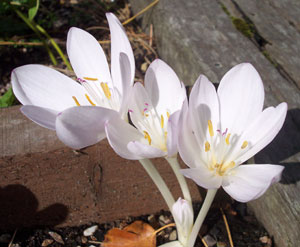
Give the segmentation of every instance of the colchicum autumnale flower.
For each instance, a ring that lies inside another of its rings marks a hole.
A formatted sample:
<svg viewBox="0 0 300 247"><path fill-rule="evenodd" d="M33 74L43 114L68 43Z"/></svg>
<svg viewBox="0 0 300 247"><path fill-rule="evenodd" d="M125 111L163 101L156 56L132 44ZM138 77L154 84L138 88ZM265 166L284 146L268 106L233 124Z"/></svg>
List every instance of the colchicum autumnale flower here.
<svg viewBox="0 0 300 247"><path fill-rule="evenodd" d="M178 149L182 158L189 168L181 170L185 176L195 181L198 185L208 189L216 189L222 186L224 190L236 200L242 202L246 202L260 197L272 183L279 181L284 166L267 164L257 164L241 165L271 142L280 130L285 120L287 109L287 103L282 103L275 107L269 107L263 110L264 96L264 90L262 81L258 73L251 64L244 63L236 66L226 73L222 79L217 91L213 85L205 76L201 75L195 83L190 96L189 106L185 103L179 120L180 130L178 141Z"/></svg>
<svg viewBox="0 0 300 247"><path fill-rule="evenodd" d="M174 71L162 60L156 59L149 67L146 73L145 80L145 87L140 83L135 83L132 92L129 102L128 107L130 118L135 127L117 118L111 118L106 125L106 132L108 141L117 154L124 158L135 160L166 156L171 157L177 153L177 125L178 119L182 105L186 97L186 93L184 85L179 80Z"/></svg>
<svg viewBox="0 0 300 247"><path fill-rule="evenodd" d="M56 131L59 138L67 145L76 149L91 145L97 143L105 137L104 125L107 119L113 116L117 116L126 120L128 107L127 103L133 83L135 70L134 58L131 46L120 21L111 13L106 14L111 34L111 73L104 52L99 43L91 34L78 28L70 28L67 40L67 52L71 63L79 83L52 69L41 65L27 65L16 68L12 73L12 84L14 93L20 102L24 105L21 109L22 113L35 122L42 126Z"/></svg>

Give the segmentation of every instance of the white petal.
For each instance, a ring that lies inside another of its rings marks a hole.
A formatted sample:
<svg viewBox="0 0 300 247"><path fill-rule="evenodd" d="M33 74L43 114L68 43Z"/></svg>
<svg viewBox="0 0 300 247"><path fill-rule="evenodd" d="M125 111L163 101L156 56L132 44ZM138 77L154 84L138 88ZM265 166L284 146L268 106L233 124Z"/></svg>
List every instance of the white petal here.
<svg viewBox="0 0 300 247"><path fill-rule="evenodd" d="M57 135L62 142L71 147L75 149L78 149L95 144L105 138L105 125L106 121L113 117L118 116L117 112L106 108L91 106L84 106L80 107L73 107L66 110L57 116L56 123L56 127Z"/></svg>
<svg viewBox="0 0 300 247"><path fill-rule="evenodd" d="M246 141L248 142L248 147L245 148L245 152L238 157L237 158L236 163L239 164L243 163L265 147L273 140L278 133L282 127L286 116L287 110L287 103L280 103L276 108L272 107L267 108L260 114L257 117L239 139L239 144L235 147L240 148L243 142ZM236 157L233 158L236 159Z"/></svg>
<svg viewBox="0 0 300 247"><path fill-rule="evenodd" d="M177 76L173 70L166 63L159 59L157 59L151 63L146 73L145 78L145 87L151 100L159 115L163 114L164 115L168 110L170 114L176 111L181 109L183 101L186 99L186 93L184 85L180 82Z"/></svg>
<svg viewBox="0 0 300 247"><path fill-rule="evenodd" d="M180 111L178 110L171 115L168 120L167 133L167 145L168 155L169 157L174 156L177 152L177 144L179 128L178 127L178 123L180 115Z"/></svg>
<svg viewBox="0 0 300 247"><path fill-rule="evenodd" d="M206 166L202 165L198 165L197 168L193 168L183 169L180 170L183 175L188 178L192 179L195 183L204 188L209 189L216 189L220 187L222 183L222 177L209 170Z"/></svg>
<svg viewBox="0 0 300 247"><path fill-rule="evenodd" d="M123 91L122 101L121 103L120 112L121 116L127 115L128 111L128 101L131 96L132 90L131 75L129 58L128 57L125 53L121 53L120 55L121 75L122 75Z"/></svg>
<svg viewBox="0 0 300 247"><path fill-rule="evenodd" d="M83 30L78 28L73 27L68 31L67 44L67 52L72 66L77 77L82 79L85 77L93 78L97 78L99 80L94 82L96 85L100 84L100 82L105 82L109 84L111 83L111 78L108 64L103 50L99 43L92 35L87 32Z"/></svg>
<svg viewBox="0 0 300 247"><path fill-rule="evenodd" d="M197 164L199 160L201 160L200 151L199 153L200 148L198 144L192 129L191 126L191 122L188 115L188 105L187 100L185 100L180 115L178 125L178 150L181 157L187 166L193 168L197 167Z"/></svg>
<svg viewBox="0 0 300 247"><path fill-rule="evenodd" d="M55 71L55 70L45 66L32 64L19 67L13 70L11 78L12 80L13 91L20 102L25 105L29 104L51 109L58 111L62 111L68 107L77 106L72 97L75 96L79 102L83 105L89 104L84 95L85 91L81 85L59 72Z"/></svg>
<svg viewBox="0 0 300 247"><path fill-rule="evenodd" d="M123 80L120 66L120 62L119 58L121 53L125 53L127 55L129 62L130 79L128 82L131 86L133 83L135 72L135 62L133 53L132 48L129 41L125 31L122 25L114 14L110 13L106 14L110 30L111 36L111 72L114 86L118 88L122 96L122 86Z"/></svg>
<svg viewBox="0 0 300 247"><path fill-rule="evenodd" d="M239 134L245 129L246 129L253 118L254 118L262 111L264 99L264 90L262 81L258 73L252 65L247 63L243 63L234 67L226 73L222 79L218 88L218 94L220 102L220 112L222 128L228 128L229 132L233 132Z"/></svg>
<svg viewBox="0 0 300 247"><path fill-rule="evenodd" d="M247 202L256 199L262 195L269 187L273 183L278 181L284 167L277 165L241 165L232 171L232 175L228 176L224 180L223 188L231 197L238 201L243 202Z"/></svg>
<svg viewBox="0 0 300 247"><path fill-rule="evenodd" d="M208 120L211 120L213 126L214 134L217 134L216 130L220 128L219 123L219 103L217 94L214 86L204 75L200 75L193 87L190 96L189 108L189 112L191 117L191 125L194 131L200 146L204 149L204 143L210 139L208 128Z"/></svg>
<svg viewBox="0 0 300 247"><path fill-rule="evenodd" d="M56 115L60 112L49 109L31 105L25 105L20 109L23 114L34 122L38 124L43 127L53 130L55 130Z"/></svg>
<svg viewBox="0 0 300 247"><path fill-rule="evenodd" d="M133 141L128 144L128 150L140 157L139 159L148 158L154 158L167 156L165 155L167 154L160 149L159 149L146 144L144 144L138 141Z"/></svg>

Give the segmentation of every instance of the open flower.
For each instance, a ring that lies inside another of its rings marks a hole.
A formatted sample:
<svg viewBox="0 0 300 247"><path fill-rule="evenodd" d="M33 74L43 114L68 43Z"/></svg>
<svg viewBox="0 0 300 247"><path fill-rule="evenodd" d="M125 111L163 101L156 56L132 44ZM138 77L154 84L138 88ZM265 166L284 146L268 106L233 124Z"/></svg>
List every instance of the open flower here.
<svg viewBox="0 0 300 247"><path fill-rule="evenodd" d="M12 84L14 93L20 102L24 105L21 109L22 113L35 122L42 126L56 131L59 138L66 144L74 148L81 148L96 143L105 137L104 124L106 120L113 116L120 116L124 119L127 119L127 105L129 92L132 87L135 69L133 52L128 39L120 21L111 13L106 14L111 32L111 73L104 52L99 43L94 37L87 32L74 27L69 30L67 41L67 51L69 58L79 82L76 82L64 75L50 68L40 65L27 65L19 67L13 70L12 75Z"/></svg>
<svg viewBox="0 0 300 247"><path fill-rule="evenodd" d="M253 66L245 63L237 65L224 75L220 83L217 92L211 82L203 75L199 77L191 92L188 112L186 102L180 118L180 131L178 139L178 149L183 160L190 168L181 170L185 176L194 180L198 185L208 189L222 188L237 201L245 202L255 199L262 195L272 183L279 180L283 167L278 165L261 165L257 164L241 165L271 142L280 130L284 122L287 110L287 103L282 103L275 107L269 107L263 110L264 94L263 84L259 75Z"/></svg>
<svg viewBox="0 0 300 247"><path fill-rule="evenodd" d="M173 215L178 233L178 239L182 246L187 246L188 241L190 234L192 230L194 217L192 208L191 203L181 198L179 198L174 204L172 208L172 215Z"/></svg>
<svg viewBox="0 0 300 247"><path fill-rule="evenodd" d="M107 122L106 129L107 137L110 144L117 154L124 158L136 160L145 158L149 158L165 156L171 157L177 153L177 125L178 119L182 105L186 97L186 93L184 85L179 80L174 71L165 63L157 58L149 67L146 73L145 80L145 87L140 83L135 83L129 102L128 107L130 118L135 127L132 126L127 123L116 118L112 119Z"/></svg>

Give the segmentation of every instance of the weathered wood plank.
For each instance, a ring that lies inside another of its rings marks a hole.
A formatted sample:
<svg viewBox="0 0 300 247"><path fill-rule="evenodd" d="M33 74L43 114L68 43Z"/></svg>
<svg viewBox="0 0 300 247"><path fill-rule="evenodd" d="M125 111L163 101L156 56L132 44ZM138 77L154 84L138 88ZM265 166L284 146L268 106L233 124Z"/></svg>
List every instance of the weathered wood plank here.
<svg viewBox="0 0 300 247"><path fill-rule="evenodd" d="M268 43L265 46L265 48L271 58L282 67L289 77L293 79L300 89L300 26L299 22L300 10L300 2L292 0L286 1L264 1L256 0L252 1L242 0L230 0L235 3L237 6L253 23L258 31Z"/></svg>
<svg viewBox="0 0 300 247"><path fill-rule="evenodd" d="M295 171L300 168L300 133L299 129L300 123L299 115L300 97L299 90L293 82L286 80L251 41L237 31L230 18L224 11L219 1L202 0L200 4L198 0L188 1L175 0L171 1L160 1L152 10L147 12L141 20L145 29L153 24L154 34L160 57L172 66L182 80L188 85L192 85L201 72L214 82L218 82L222 77L232 66L242 62L251 62L259 72L264 82L266 96L265 101L266 106L275 105L285 100L289 105L288 116L283 129L273 143L266 148L255 157L256 163L269 163L282 164L286 166L282 182L274 186L261 198L249 204L259 219L273 236L277 245L281 247L298 246L300 239L299 233L300 227L300 182L300 178ZM133 9L137 12L151 2L150 0L131 0Z"/></svg>
<svg viewBox="0 0 300 247"><path fill-rule="evenodd" d="M70 226L93 222L103 223L132 216L154 213L167 208L165 203L155 186L138 162L125 160L116 155L106 141L85 149L81 152L76 152L64 146L57 138L54 131L50 131L37 125L24 117L17 107L0 109L1 152L0 157L0 199L1 203L0 218L0 229L6 230L19 228L23 226L46 225ZM154 162L176 197L180 196L180 189L170 168L163 159L158 159ZM198 189L194 184L190 183L194 197L198 202L201 198Z"/></svg>

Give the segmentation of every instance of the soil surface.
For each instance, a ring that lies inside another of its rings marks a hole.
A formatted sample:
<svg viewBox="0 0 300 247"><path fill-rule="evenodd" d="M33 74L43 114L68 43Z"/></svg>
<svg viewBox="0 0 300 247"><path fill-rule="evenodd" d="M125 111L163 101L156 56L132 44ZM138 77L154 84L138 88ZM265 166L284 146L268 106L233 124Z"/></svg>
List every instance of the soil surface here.
<svg viewBox="0 0 300 247"><path fill-rule="evenodd" d="M121 229L137 220L141 220L151 225L154 229L158 229L163 226L173 222L170 212L162 211L155 215L146 215L138 217L128 217L125 219L103 224L92 223L88 225L82 225L77 227L53 228L18 229L13 237L14 232L0 232L0 247L7 247L10 241L12 247L34 247L39 246L60 247L64 246L69 247L87 247L100 246L107 231L115 227ZM223 211L229 226L234 246L239 247L273 247L271 238L266 231L258 222L251 212L248 212L245 204L237 203L230 205L228 203ZM205 246L202 241L204 240L206 245L212 247L230 247L229 237L225 225L223 216L219 207L214 206L211 209L202 227L196 243L195 247L200 247ZM168 242L177 238L175 227L170 227L163 230L157 234L157 246ZM89 236L84 236L84 231L95 225L97 229ZM194 206L195 211L199 211L200 205L198 204Z"/></svg>

